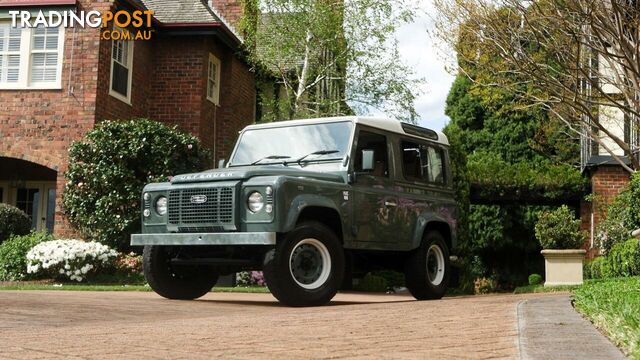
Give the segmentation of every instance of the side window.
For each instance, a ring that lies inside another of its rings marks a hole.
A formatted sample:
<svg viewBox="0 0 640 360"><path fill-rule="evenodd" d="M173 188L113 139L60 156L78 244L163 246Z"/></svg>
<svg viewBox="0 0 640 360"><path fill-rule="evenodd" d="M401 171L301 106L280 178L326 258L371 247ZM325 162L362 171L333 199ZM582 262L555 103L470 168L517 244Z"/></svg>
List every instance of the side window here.
<svg viewBox="0 0 640 360"><path fill-rule="evenodd" d="M442 149L423 144L419 144L411 141L401 141L402 166L404 178L409 181L441 184L445 184L444 159L444 154Z"/></svg>
<svg viewBox="0 0 640 360"><path fill-rule="evenodd" d="M361 173L367 173L373 176L382 177L389 177L389 168L387 144L387 140L386 136L372 133L365 131L359 131L356 153L355 171ZM374 166L373 170L362 170L363 156L363 150L373 150L374 154Z"/></svg>
<svg viewBox="0 0 640 360"><path fill-rule="evenodd" d="M428 169L429 167L428 176L428 181L433 183L444 184L445 180L443 162L444 159L442 150L432 147L428 147L427 151L428 155Z"/></svg>
<svg viewBox="0 0 640 360"><path fill-rule="evenodd" d="M421 147L425 147L415 143L407 141L401 141L401 147L403 174L405 179L411 181L426 181L426 171L425 166L427 162L425 157L423 161L422 151Z"/></svg>

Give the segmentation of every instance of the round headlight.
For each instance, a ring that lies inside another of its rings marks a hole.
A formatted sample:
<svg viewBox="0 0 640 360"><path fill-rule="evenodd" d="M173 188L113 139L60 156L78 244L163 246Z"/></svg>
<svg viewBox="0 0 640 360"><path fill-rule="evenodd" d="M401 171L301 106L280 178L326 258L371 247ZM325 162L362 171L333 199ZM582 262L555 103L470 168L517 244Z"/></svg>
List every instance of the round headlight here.
<svg viewBox="0 0 640 360"><path fill-rule="evenodd" d="M263 208L264 204L264 200L262 194L256 191L256 192L251 193L248 198L247 203L248 207L251 212L255 213L259 211Z"/></svg>
<svg viewBox="0 0 640 360"><path fill-rule="evenodd" d="M166 214L167 210L167 198L163 196L161 196L156 200L155 207L156 211L159 215L163 215Z"/></svg>

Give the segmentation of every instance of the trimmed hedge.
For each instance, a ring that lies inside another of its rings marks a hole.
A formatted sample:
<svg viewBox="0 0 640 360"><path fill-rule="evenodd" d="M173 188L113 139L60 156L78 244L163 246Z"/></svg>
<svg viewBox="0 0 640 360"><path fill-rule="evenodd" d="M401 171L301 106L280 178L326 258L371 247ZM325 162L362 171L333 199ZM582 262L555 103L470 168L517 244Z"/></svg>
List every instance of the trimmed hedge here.
<svg viewBox="0 0 640 360"><path fill-rule="evenodd" d="M0 203L0 243L2 243L13 235L27 235L31 230L31 222L26 213L15 207L4 203Z"/></svg>

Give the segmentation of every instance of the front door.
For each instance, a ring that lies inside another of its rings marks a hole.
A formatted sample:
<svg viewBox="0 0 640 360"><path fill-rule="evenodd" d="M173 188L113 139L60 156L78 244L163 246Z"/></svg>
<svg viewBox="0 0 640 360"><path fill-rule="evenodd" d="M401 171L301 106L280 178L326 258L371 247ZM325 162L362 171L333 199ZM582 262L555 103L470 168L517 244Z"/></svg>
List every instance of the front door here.
<svg viewBox="0 0 640 360"><path fill-rule="evenodd" d="M30 218L33 229L53 231L55 216L56 182L25 182L27 183L16 188L11 189L7 201L26 213Z"/></svg>
<svg viewBox="0 0 640 360"><path fill-rule="evenodd" d="M398 202L397 196L393 193L392 188L389 145L387 136L374 130L365 130L359 129L357 136L357 144L354 156L354 171L356 175L353 189L356 205L354 211L356 241L365 247L383 249L387 245L396 241L394 229L394 216ZM362 170L362 156L363 150L372 150L374 154L374 168L369 170Z"/></svg>

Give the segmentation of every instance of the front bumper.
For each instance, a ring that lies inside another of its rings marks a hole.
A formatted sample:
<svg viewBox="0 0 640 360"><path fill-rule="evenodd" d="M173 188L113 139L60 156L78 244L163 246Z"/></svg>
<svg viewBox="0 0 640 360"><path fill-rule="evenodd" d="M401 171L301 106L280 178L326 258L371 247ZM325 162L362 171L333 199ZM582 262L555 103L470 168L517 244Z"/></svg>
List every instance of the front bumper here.
<svg viewBox="0 0 640 360"><path fill-rule="evenodd" d="M148 234L133 234L131 237L131 246L157 245L276 245L276 232L231 232L229 233L170 233Z"/></svg>

